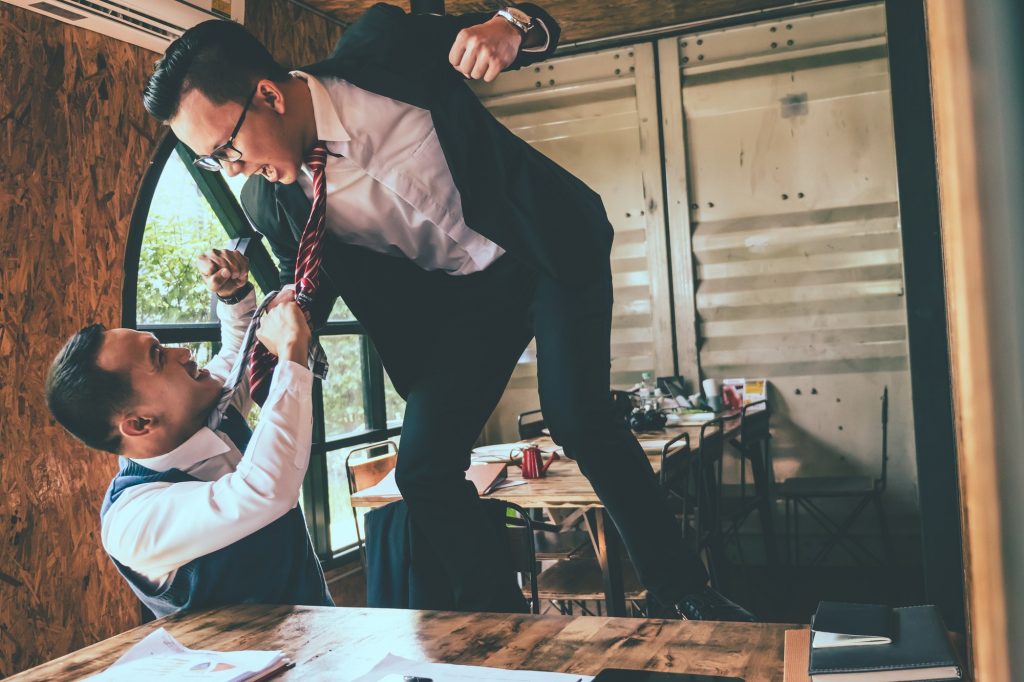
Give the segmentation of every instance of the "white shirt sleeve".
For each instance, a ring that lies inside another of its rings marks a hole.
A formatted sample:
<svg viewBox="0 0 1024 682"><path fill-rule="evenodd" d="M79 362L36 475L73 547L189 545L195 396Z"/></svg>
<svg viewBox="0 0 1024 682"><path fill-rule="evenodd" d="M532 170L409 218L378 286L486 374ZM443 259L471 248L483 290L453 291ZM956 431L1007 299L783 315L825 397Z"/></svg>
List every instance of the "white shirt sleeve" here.
<svg viewBox="0 0 1024 682"><path fill-rule="evenodd" d="M226 379L237 361L241 345L257 305L255 291L251 291L244 299L234 304L227 304L218 300L217 312L221 325L221 349L205 367L214 376L222 380Z"/></svg>
<svg viewBox="0 0 1024 682"><path fill-rule="evenodd" d="M545 36L544 42L541 46L528 48L522 48L522 52L542 52L548 49L550 42L550 33L542 20L538 18L533 19L538 27L544 32Z"/></svg>
<svg viewBox="0 0 1024 682"><path fill-rule="evenodd" d="M309 463L312 434L312 374L309 369L290 361L282 361L276 367L269 392L254 433L236 470L212 482L153 483L135 486L125 491L105 514L101 532L102 545L112 557L157 584L178 568L194 559L227 546L251 534L282 516L297 504L303 479Z"/></svg>

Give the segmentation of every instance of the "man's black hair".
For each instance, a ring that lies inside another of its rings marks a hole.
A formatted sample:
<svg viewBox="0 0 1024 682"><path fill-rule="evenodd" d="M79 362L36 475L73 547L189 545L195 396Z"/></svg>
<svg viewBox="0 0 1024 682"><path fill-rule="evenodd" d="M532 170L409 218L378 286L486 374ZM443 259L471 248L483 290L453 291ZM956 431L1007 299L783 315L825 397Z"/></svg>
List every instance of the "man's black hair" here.
<svg viewBox="0 0 1024 682"><path fill-rule="evenodd" d="M94 324L84 328L71 337L51 364L45 383L45 396L50 411L56 420L73 435L90 447L118 454L122 445L120 432L113 423L114 417L130 404L133 394L130 378L125 374L103 370L97 366L97 357L103 341L104 325Z"/></svg>
<svg viewBox="0 0 1024 682"><path fill-rule="evenodd" d="M266 78L279 82L289 78L288 70L276 62L266 48L240 24L225 20L210 20L194 26L170 44L162 58L156 62L154 70L145 87L144 104L147 111L161 122L165 122L176 116L182 97L193 89L197 89L216 105L232 102L244 104L258 80Z"/></svg>

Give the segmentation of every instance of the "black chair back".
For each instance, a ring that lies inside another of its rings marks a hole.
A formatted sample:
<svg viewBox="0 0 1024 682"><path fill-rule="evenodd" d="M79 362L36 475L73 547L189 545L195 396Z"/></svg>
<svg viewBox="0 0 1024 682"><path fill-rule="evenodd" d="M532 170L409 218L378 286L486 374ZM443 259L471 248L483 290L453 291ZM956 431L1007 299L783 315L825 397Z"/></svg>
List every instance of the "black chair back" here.
<svg viewBox="0 0 1024 682"><path fill-rule="evenodd" d="M511 513L506 512L506 520L505 524L508 531L508 538L514 570L522 576L528 576L531 593L531 613L540 614L537 578L539 567L537 562L534 535L538 525L546 530L557 529L549 524L539 524L533 520L525 509L511 502L494 500L507 508Z"/></svg>
<svg viewBox="0 0 1024 682"><path fill-rule="evenodd" d="M696 535L697 548L699 552L707 551L708 570L713 585L718 585L717 566L724 558L723 526L721 505L722 497L722 463L724 455L725 439L724 421L720 417L702 424L700 435L700 444L698 453Z"/></svg>
<svg viewBox="0 0 1024 682"><path fill-rule="evenodd" d="M887 480L887 465L888 461L887 440L889 412L889 396L888 387L885 385L881 400L882 404L881 413L882 447L882 459L881 478L876 481L876 488L881 492L885 491Z"/></svg>
<svg viewBox="0 0 1024 682"><path fill-rule="evenodd" d="M535 409L519 414L517 420L517 427L520 440L527 440L540 438L545 435L543 432L546 426L541 409Z"/></svg>
<svg viewBox="0 0 1024 682"><path fill-rule="evenodd" d="M761 400L743 406L740 430L741 441L744 447L765 444L770 437L770 410L767 400Z"/></svg>

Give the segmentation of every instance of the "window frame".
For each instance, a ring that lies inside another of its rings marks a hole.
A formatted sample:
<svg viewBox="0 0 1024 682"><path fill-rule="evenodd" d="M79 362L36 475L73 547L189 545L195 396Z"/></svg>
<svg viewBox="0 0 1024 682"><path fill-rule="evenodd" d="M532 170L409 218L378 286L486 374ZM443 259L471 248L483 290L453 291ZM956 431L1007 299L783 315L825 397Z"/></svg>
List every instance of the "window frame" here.
<svg viewBox="0 0 1024 682"><path fill-rule="evenodd" d="M168 130L159 143L142 178L131 218L125 252L121 326L151 332L163 343L212 342L216 349L220 341L219 322L137 324L138 274L145 233L153 198L165 167L173 153L178 154L224 229L226 238L251 238L247 252L250 262L250 273L264 292L279 288L278 271L259 233L255 231L222 175L201 170L192 165L195 155ZM359 336L361 345L364 429L332 438L327 438L322 381L315 379L313 390L313 442L309 465L303 485L304 513L314 548L325 568L333 568L359 559L359 550L355 544L336 551L331 548L328 458L332 452L401 435L402 425L388 427L385 393L386 381L382 363L362 324L355 320L329 321L317 331L316 338L328 336Z"/></svg>

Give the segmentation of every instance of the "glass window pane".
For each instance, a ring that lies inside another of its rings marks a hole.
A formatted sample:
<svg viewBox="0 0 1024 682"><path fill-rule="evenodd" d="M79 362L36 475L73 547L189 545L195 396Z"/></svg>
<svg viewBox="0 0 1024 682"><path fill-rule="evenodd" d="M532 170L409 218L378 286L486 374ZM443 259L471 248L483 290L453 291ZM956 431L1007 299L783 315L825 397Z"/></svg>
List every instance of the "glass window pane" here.
<svg viewBox="0 0 1024 682"><path fill-rule="evenodd" d="M321 337L320 341L327 355L330 365L327 378L323 383L325 429L328 439L365 428L365 421L361 335L342 335Z"/></svg>
<svg viewBox="0 0 1024 682"><path fill-rule="evenodd" d="M364 447L360 445L327 453L329 498L331 524L330 531L332 551L337 552L353 547L357 540L355 525L358 521L360 535L365 541L365 530L363 521L367 508L356 508L356 519L352 511L345 462L352 449ZM367 451L354 455L352 462L364 461ZM395 437L389 440L398 445L401 438Z"/></svg>
<svg viewBox="0 0 1024 682"><path fill-rule="evenodd" d="M401 425L404 418L406 403L396 391L389 376L385 373L385 398L387 426L390 428L396 427Z"/></svg>
<svg viewBox="0 0 1024 682"><path fill-rule="evenodd" d="M136 315L139 324L194 322L212 321L211 295L203 283L195 264L195 258L207 249L225 246L228 240L226 233L177 153L172 153L165 164L156 189L148 217L141 249L138 277Z"/></svg>
<svg viewBox="0 0 1024 682"><path fill-rule="evenodd" d="M342 298L340 296L335 303L330 314L329 319L333 321L341 321L354 320L355 318Z"/></svg>
<svg viewBox="0 0 1024 682"><path fill-rule="evenodd" d="M162 345L169 348L178 347L188 347L192 352L192 358L197 364L201 368L208 364L216 352L213 342L186 342L184 343L170 343Z"/></svg>

